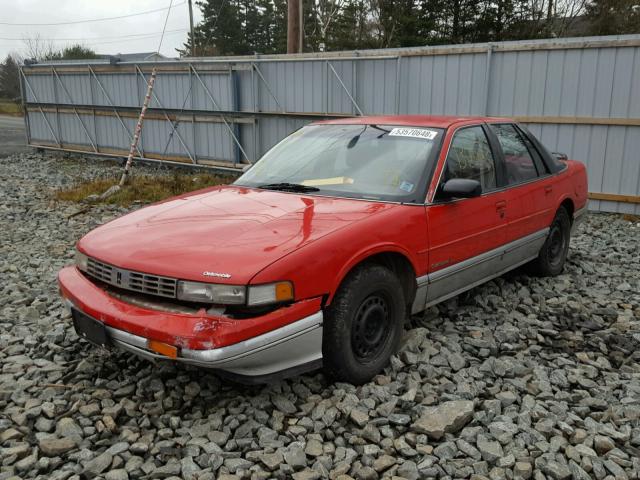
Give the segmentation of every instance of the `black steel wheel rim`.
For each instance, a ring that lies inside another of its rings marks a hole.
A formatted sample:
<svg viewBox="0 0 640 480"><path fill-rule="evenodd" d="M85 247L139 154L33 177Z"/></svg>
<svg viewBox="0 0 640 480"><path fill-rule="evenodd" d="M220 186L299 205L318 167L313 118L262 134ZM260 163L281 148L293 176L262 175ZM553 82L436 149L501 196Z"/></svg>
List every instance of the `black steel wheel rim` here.
<svg viewBox="0 0 640 480"><path fill-rule="evenodd" d="M384 349L391 331L391 305L388 296L381 292L377 292L370 295L361 303L356 312L352 326L351 333L351 343L353 352L357 360L364 363L376 358Z"/></svg>
<svg viewBox="0 0 640 480"><path fill-rule="evenodd" d="M556 265L562 261L562 257L565 249L565 245L566 241L560 225L556 223L552 227L549 236L549 242L548 246L549 260L552 265Z"/></svg>

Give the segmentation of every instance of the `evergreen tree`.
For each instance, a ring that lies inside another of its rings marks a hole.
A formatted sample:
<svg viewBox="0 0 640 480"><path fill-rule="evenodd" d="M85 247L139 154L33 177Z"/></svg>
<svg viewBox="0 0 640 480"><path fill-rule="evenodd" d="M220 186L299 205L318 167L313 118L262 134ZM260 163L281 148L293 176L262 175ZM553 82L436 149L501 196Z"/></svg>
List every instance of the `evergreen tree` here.
<svg viewBox="0 0 640 480"><path fill-rule="evenodd" d="M60 52L60 59L92 59L99 58L95 51L90 48L84 46L80 44L76 44L65 48Z"/></svg>
<svg viewBox="0 0 640 480"><path fill-rule="evenodd" d="M640 33L640 0L594 0L585 7L590 26L591 34L596 35L606 35L623 34Z"/></svg>
<svg viewBox="0 0 640 480"><path fill-rule="evenodd" d="M20 98L19 69L18 62L14 59L12 55L8 55L4 61L0 65L0 97L2 97L14 100Z"/></svg>
<svg viewBox="0 0 640 480"><path fill-rule="evenodd" d="M577 33L570 27L585 11L582 0L323 0L303 0L304 51L330 51L513 40L563 36ZM195 29L195 40L189 37L182 54L190 53L191 41L195 42L198 55L232 55L286 53L287 0L201 0L197 2L204 19ZM640 32L640 0L591 0L586 9L592 30L583 34L615 34Z"/></svg>
<svg viewBox="0 0 640 480"><path fill-rule="evenodd" d="M203 13L203 22L196 27L194 34L195 38L195 45L199 55L205 51L209 54L226 55L240 55L252 53L246 40L242 16L239 6L240 0L206 0L197 3ZM186 51L190 51L191 38L186 46Z"/></svg>
<svg viewBox="0 0 640 480"><path fill-rule="evenodd" d="M356 0L347 3L342 9L331 30L331 41L327 49L330 50L354 50L376 48L371 33L371 19L369 15L368 2L365 0Z"/></svg>

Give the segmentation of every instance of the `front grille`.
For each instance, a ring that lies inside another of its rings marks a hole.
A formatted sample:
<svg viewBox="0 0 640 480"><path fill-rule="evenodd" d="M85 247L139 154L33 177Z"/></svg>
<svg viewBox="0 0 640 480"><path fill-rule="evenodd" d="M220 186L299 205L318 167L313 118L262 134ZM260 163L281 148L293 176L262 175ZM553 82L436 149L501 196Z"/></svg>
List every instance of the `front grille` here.
<svg viewBox="0 0 640 480"><path fill-rule="evenodd" d="M124 289L147 294L172 298L176 298L177 283L176 279L164 277L122 269L99 261L92 258L88 258L87 267L87 274L105 283Z"/></svg>

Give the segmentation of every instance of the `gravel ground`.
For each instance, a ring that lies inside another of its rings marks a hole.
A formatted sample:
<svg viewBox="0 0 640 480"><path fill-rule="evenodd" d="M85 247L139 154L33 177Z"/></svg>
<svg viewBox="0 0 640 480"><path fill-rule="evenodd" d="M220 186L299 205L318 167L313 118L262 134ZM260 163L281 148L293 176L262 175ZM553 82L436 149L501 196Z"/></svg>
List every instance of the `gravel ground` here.
<svg viewBox="0 0 640 480"><path fill-rule="evenodd" d="M169 364L153 365L124 353L100 351L77 338L55 284L55 272L72 261L74 240L95 226L123 213L118 207L97 207L74 216L80 207L52 202L51 189L70 184L73 178L118 169L116 164L25 154L0 159L0 271L2 275L0 317L0 480L24 478L60 479L103 478L110 480L172 478L195 479L230 478L358 479L395 478L556 479L640 479L640 360L636 354L640 341L640 225L612 215L592 215L574 239L565 274L555 278L531 278L519 272L500 278L413 319L400 351L384 374L362 387L328 382L320 372L261 387L241 387L201 370Z"/></svg>

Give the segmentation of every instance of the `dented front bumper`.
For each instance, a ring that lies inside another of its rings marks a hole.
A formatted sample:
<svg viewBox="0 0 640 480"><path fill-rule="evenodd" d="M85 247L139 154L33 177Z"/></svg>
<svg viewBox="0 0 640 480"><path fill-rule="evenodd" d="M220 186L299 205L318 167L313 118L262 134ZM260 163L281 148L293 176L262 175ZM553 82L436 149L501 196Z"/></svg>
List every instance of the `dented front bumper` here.
<svg viewBox="0 0 640 480"><path fill-rule="evenodd" d="M72 307L92 319L104 324L108 344L151 360L171 360L223 371L250 382L267 380L273 376L284 376L310 370L319 367L322 361L322 321L321 300L317 298L298 302L261 316L248 319L234 319L223 316L210 315L203 309L196 314L176 313L149 309L127 303L112 296L93 283L74 267L67 267L59 272L58 279L62 295L69 301ZM155 341L175 347L175 358L171 358L156 351L149 346Z"/></svg>

